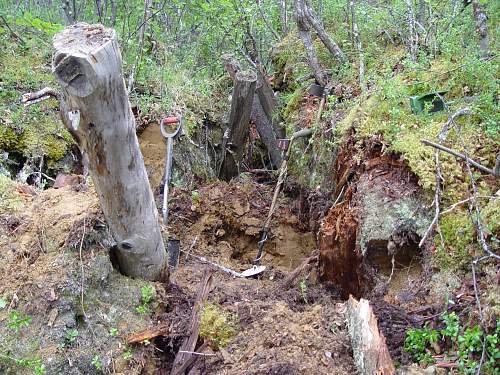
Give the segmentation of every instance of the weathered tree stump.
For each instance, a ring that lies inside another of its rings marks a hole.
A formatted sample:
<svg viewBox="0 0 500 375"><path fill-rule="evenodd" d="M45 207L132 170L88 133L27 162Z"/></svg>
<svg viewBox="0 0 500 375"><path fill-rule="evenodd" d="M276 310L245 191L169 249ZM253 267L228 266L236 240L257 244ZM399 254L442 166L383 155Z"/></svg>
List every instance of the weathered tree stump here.
<svg viewBox="0 0 500 375"><path fill-rule="evenodd" d="M53 62L53 71L63 90L63 97L61 101L61 116L66 127L76 134L80 148L88 155L90 173L112 236L117 243L113 251L115 259L121 272L129 276L155 280L165 276L166 255L158 221L158 213L150 187L135 131L135 122L126 91L122 71L122 60L115 31L102 26L79 23L68 27L54 37L53 43L55 51Z"/></svg>
<svg viewBox="0 0 500 375"><path fill-rule="evenodd" d="M231 108L228 127L225 133L223 143L223 152L221 165L219 169L219 176L225 180L229 180L239 174L239 165L243 157L245 144L249 134L249 125L257 79L255 72L242 72L235 73L234 83L235 82L233 90Z"/></svg>

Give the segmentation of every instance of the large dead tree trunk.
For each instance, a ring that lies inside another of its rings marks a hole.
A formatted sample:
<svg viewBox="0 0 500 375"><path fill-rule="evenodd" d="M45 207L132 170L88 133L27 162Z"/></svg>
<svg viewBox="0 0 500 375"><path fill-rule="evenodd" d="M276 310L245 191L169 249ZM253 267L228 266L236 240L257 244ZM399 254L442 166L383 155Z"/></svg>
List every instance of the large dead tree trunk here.
<svg viewBox="0 0 500 375"><path fill-rule="evenodd" d="M487 56L489 53L489 40L487 24L487 16L482 7L479 0L472 0L472 4L474 17L476 25L476 29L480 38L480 48L484 56Z"/></svg>
<svg viewBox="0 0 500 375"><path fill-rule="evenodd" d="M243 157L245 145L249 134L249 123L257 80L255 72L236 72L234 80L235 84L233 90L231 108L228 127L225 132L223 141L222 158L218 176L228 181L239 174L239 166Z"/></svg>
<svg viewBox="0 0 500 375"><path fill-rule="evenodd" d="M88 155L90 172L106 219L112 236L117 244L113 252L121 272L129 276L154 280L166 276L166 259L164 246L158 223L158 215L135 132L135 122L126 91L122 71L122 61L115 31L102 26L79 23L65 29L56 35L53 42L55 51L53 62L53 71L63 90L63 97L61 101L61 115L66 126L77 134L82 151Z"/></svg>
<svg viewBox="0 0 500 375"><path fill-rule="evenodd" d="M361 299L359 302L351 296L347 303L346 317L353 350L353 356L359 375L371 375L375 374L382 375L390 375L395 374L395 368L387 347L385 337L379 331L376 318L370 305L368 300Z"/></svg>

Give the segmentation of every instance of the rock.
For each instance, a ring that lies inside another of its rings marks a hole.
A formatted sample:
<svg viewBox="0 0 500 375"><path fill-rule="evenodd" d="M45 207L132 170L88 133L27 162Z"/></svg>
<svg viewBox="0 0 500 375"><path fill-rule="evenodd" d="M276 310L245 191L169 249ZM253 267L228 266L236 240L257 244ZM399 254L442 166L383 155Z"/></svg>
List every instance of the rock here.
<svg viewBox="0 0 500 375"><path fill-rule="evenodd" d="M79 175L71 175L60 173L56 176L56 178L53 187L54 188L60 188L68 186L75 186L83 182L84 181L83 176Z"/></svg>

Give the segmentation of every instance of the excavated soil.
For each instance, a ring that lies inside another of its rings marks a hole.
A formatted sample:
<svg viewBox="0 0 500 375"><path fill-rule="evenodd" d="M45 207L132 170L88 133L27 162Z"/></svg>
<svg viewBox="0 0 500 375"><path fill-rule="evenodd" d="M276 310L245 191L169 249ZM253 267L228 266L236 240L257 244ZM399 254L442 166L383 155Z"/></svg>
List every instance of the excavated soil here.
<svg viewBox="0 0 500 375"><path fill-rule="evenodd" d="M135 311L141 302L141 287L147 283L125 277L112 268L107 251L111 242L93 188L83 186L49 189L27 200L22 212L3 216L0 249L2 281L0 295L9 305L0 312L0 348L16 358L42 358L49 374L100 374L92 362L97 355L104 370L124 374L163 374L168 372L183 338L188 335L187 326L198 285L207 266L186 253L203 256L215 262L238 271L248 268L256 254L260 230L271 202L272 188L247 180L228 183L215 183L199 188L197 193L177 188L172 191L170 224L163 235L180 238L182 250L179 267L171 273L171 286L153 283L156 291L150 317ZM285 283L287 276L316 250L314 237L298 217L300 203L281 196L266 247L266 256L262 259L267 270L256 279L238 279L219 271L215 271L213 287L207 299L236 317L237 331L228 346L198 360L195 369L200 374L347 374L355 372L343 315L343 304L336 295L318 284L315 267L307 268ZM125 360L127 334L164 324L170 324L169 334L152 341L151 346L133 345L131 349L132 357ZM7 327L12 309L32 318L31 323L16 333ZM22 374L31 372L10 362L0 364L0 369L7 374ZM75 329L78 333L74 341L68 341L68 334ZM118 335L109 334L111 329L117 329Z"/></svg>

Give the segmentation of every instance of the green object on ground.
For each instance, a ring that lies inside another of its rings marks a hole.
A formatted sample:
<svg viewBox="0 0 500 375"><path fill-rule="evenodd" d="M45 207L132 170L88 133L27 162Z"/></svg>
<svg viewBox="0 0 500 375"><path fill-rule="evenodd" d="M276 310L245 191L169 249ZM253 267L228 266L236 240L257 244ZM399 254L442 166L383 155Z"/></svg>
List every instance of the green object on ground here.
<svg viewBox="0 0 500 375"><path fill-rule="evenodd" d="M410 105L411 109L414 114L421 114L425 110L427 102L432 104L431 108L429 109L429 113L441 111L444 109L445 104L442 98L447 91L438 92L430 93L420 96L410 96Z"/></svg>

